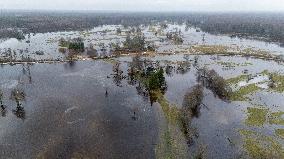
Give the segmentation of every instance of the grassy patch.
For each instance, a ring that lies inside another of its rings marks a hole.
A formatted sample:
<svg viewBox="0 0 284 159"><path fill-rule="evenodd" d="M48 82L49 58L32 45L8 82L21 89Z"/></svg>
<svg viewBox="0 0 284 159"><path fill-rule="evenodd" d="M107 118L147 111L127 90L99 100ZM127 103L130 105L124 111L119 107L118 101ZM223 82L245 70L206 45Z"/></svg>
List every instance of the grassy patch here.
<svg viewBox="0 0 284 159"><path fill-rule="evenodd" d="M242 75L232 78L226 80L227 83L231 85L237 84L238 83L242 81L244 81L248 79L248 75Z"/></svg>
<svg viewBox="0 0 284 159"><path fill-rule="evenodd" d="M263 126L266 122L266 117L268 113L269 110L265 108L254 108L248 107L247 109L248 117L245 122L246 122L247 125L252 126Z"/></svg>
<svg viewBox="0 0 284 159"><path fill-rule="evenodd" d="M264 50L259 49L247 48L246 48L242 50L243 53L248 54L256 54L263 55L267 55L270 53Z"/></svg>
<svg viewBox="0 0 284 159"><path fill-rule="evenodd" d="M117 62L115 59L111 58L104 58L103 61L107 63L114 64L118 63Z"/></svg>
<svg viewBox="0 0 284 159"><path fill-rule="evenodd" d="M262 59L268 59L279 60L279 57L271 54L268 52L264 50L249 48L242 49L240 50L233 47L226 46L220 45L197 45L190 47L189 51L194 53L209 54L213 54L230 55L234 55L249 56ZM248 64L244 64L244 66L250 65L250 63L246 63Z"/></svg>
<svg viewBox="0 0 284 159"><path fill-rule="evenodd" d="M178 130L179 129L171 125L169 125L167 129L163 132L161 136L160 141L155 150L156 156L157 159L174 159L179 158L184 159L188 158L187 153L187 147L186 143L184 143L183 135L179 132L177 132Z"/></svg>
<svg viewBox="0 0 284 159"><path fill-rule="evenodd" d="M222 65L224 67L230 67L230 68L234 67L243 66L248 66L253 64L248 62L243 63L239 63L231 62L218 61L217 64Z"/></svg>
<svg viewBox="0 0 284 159"><path fill-rule="evenodd" d="M168 128L162 135L161 138L161 140L156 149L156 158L159 159L165 158L170 159L174 157L174 154L172 146L173 144L173 139L172 139Z"/></svg>
<svg viewBox="0 0 284 159"><path fill-rule="evenodd" d="M284 112L280 112L282 111L278 112L275 112L270 114L269 117L269 123L272 124L280 125L284 125L284 118L281 117L284 115Z"/></svg>
<svg viewBox="0 0 284 159"><path fill-rule="evenodd" d="M252 126L262 126L265 124L283 125L284 125L284 118L282 117L284 114L284 112L281 111L277 112L270 112L268 108L256 107L248 107L247 109L248 117L245 122L247 125Z"/></svg>
<svg viewBox="0 0 284 159"><path fill-rule="evenodd" d="M194 45L196 46L192 46L192 48L194 51L201 52L205 54L224 54L228 53L229 47L224 46L220 45Z"/></svg>
<svg viewBox="0 0 284 159"><path fill-rule="evenodd" d="M284 138L284 129L276 129L275 132L275 134L282 138L283 140Z"/></svg>
<svg viewBox="0 0 284 159"><path fill-rule="evenodd" d="M156 158L163 159L167 159L184 158L184 159L188 158L187 155L187 146L185 140L184 135L179 126L180 126L180 111L175 105L171 105L165 98L163 94L159 91L152 91L154 92L150 92L157 98L157 101L160 105L162 109L166 119L168 123L167 128L161 135L160 141L156 148Z"/></svg>
<svg viewBox="0 0 284 159"><path fill-rule="evenodd" d="M272 73L271 75L272 79L276 85L273 89L272 87L273 90L280 93L284 92L284 75L281 75L276 73Z"/></svg>
<svg viewBox="0 0 284 159"><path fill-rule="evenodd" d="M265 70L260 73L260 74L265 75L269 75L270 74L268 70Z"/></svg>
<svg viewBox="0 0 284 159"><path fill-rule="evenodd" d="M250 94L254 92L255 92L260 89L256 84L251 84L244 87L241 87L240 89L236 91L231 93L230 98L230 100L235 101L244 101L248 100L248 96L247 98L246 95Z"/></svg>
<svg viewBox="0 0 284 159"><path fill-rule="evenodd" d="M163 94L159 91L154 91L153 94L155 97L156 95L157 101L160 105L163 111L166 118L170 123L175 125L179 123L180 117L180 110L175 106L171 106L167 100L165 98Z"/></svg>
<svg viewBox="0 0 284 159"><path fill-rule="evenodd" d="M284 75L281 75L277 73L271 73L267 70L263 70L265 71L261 72L262 75L266 75L269 76L275 85L275 86L271 88L272 90L277 92L282 93L284 92Z"/></svg>
<svg viewBox="0 0 284 159"><path fill-rule="evenodd" d="M282 147L282 145L271 137L266 136L259 134L256 132L248 130L240 130L239 133L243 136L244 140L244 144L243 147L252 158L256 158L260 159L265 158L269 159L272 158L284 158L284 150Z"/></svg>

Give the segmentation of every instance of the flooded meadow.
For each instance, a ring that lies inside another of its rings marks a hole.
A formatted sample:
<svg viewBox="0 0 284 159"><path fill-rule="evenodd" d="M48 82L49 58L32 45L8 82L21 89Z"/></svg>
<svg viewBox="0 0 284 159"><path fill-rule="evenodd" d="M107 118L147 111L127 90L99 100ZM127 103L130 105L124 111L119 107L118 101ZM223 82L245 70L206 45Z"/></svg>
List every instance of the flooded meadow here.
<svg viewBox="0 0 284 159"><path fill-rule="evenodd" d="M103 26L84 31L47 33L43 34L26 35L26 40L4 39L0 42L1 71L0 80L0 100L1 104L0 129L0 158L185 158L284 158L284 106L282 102L284 98L284 64L283 60L284 48L277 44L205 33L196 28L187 28L186 25L169 24L167 28L162 29L160 25L141 26L146 41L154 43L157 51L146 51L135 53L122 52L118 55L114 48L113 44L122 45L123 41L127 39L126 32L130 30L121 26ZM71 39L77 37L83 38L86 49L72 60L68 59L69 53L66 47L58 45L60 39ZM165 40L167 32L179 31L184 40L182 44L177 44L172 41ZM122 28L121 32L116 31L118 27Z"/></svg>

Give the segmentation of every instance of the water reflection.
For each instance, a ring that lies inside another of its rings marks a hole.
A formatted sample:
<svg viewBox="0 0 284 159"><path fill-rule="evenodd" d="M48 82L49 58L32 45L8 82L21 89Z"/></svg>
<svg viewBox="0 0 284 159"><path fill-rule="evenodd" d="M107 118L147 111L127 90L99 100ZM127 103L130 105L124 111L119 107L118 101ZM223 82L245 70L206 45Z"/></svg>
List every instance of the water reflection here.
<svg viewBox="0 0 284 159"><path fill-rule="evenodd" d="M26 113L25 112L24 107L20 106L17 106L16 109L12 110L13 114L18 118L23 119L21 120L25 120Z"/></svg>
<svg viewBox="0 0 284 159"><path fill-rule="evenodd" d="M120 66L120 63L118 62L114 64L113 67L113 81L117 86L122 87L122 80L124 79L123 72Z"/></svg>
<svg viewBox="0 0 284 159"><path fill-rule="evenodd" d="M17 103L17 107L20 107L21 105L21 101L24 101L26 96L25 92L22 90L18 88L14 89L11 91L11 99L13 100Z"/></svg>
<svg viewBox="0 0 284 159"><path fill-rule="evenodd" d="M190 68L191 64L189 61L184 61L186 62L180 62L177 66L176 73L179 74L185 74L190 71L191 66Z"/></svg>
<svg viewBox="0 0 284 159"><path fill-rule="evenodd" d="M174 76L173 75L173 73L174 67L170 65L167 65L165 69L165 73L170 77Z"/></svg>
<svg viewBox="0 0 284 159"><path fill-rule="evenodd" d="M2 117L6 117L7 111L6 109L1 108L1 115Z"/></svg>
<svg viewBox="0 0 284 159"><path fill-rule="evenodd" d="M28 79L28 83L31 84L32 82L32 78L30 68L30 67L33 65L29 63L27 64L22 64L22 72L25 78L26 76Z"/></svg>
<svg viewBox="0 0 284 159"><path fill-rule="evenodd" d="M2 100L1 102L1 107L0 105L1 109L0 107L1 112L1 116L4 117L6 117L7 112L6 108L7 107L3 105Z"/></svg>
<svg viewBox="0 0 284 159"><path fill-rule="evenodd" d="M11 90L11 92L10 99L16 102L16 109L13 109L12 112L16 117L21 119L24 120L26 116L26 114L21 102L25 100L26 95L24 91L18 88ZM8 107L3 104L3 94L0 90L0 107L1 115L2 117L6 117L8 110L9 110Z"/></svg>
<svg viewBox="0 0 284 159"><path fill-rule="evenodd" d="M1 109L0 107L1 111L1 116L4 117L6 116L6 108L3 103L3 94L1 90L0 91L0 105Z"/></svg>
<svg viewBox="0 0 284 159"><path fill-rule="evenodd" d="M65 63L64 64L64 68L68 70L73 70L76 66L76 61L72 60L69 61Z"/></svg>
<svg viewBox="0 0 284 159"><path fill-rule="evenodd" d="M15 101L17 105L15 110L14 108L12 111L13 113L16 117L21 119L24 120L25 118L26 113L25 112L24 107L23 107L21 102L25 100L26 96L25 92L24 91L24 90L18 88L11 90L11 96L10 98L14 101Z"/></svg>

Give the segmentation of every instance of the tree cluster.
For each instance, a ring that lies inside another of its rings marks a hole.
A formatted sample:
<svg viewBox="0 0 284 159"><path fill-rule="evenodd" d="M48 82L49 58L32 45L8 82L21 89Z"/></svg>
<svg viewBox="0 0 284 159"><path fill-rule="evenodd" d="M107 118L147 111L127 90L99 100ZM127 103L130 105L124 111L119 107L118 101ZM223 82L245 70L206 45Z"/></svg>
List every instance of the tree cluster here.
<svg viewBox="0 0 284 159"><path fill-rule="evenodd" d="M128 51L132 52L145 51L145 44L146 44L144 35L138 34L131 37L131 36L132 35L128 34L125 41L124 40L123 46L124 44L124 49L126 49Z"/></svg>
<svg viewBox="0 0 284 159"><path fill-rule="evenodd" d="M167 39L171 40L175 43L173 44L179 45L183 43L183 39L182 36L180 32L168 32L166 35Z"/></svg>
<svg viewBox="0 0 284 159"><path fill-rule="evenodd" d="M82 39L80 38L74 38L76 39L72 39L69 44L68 47L68 49L80 51L84 51L84 43Z"/></svg>
<svg viewBox="0 0 284 159"><path fill-rule="evenodd" d="M229 99L230 96L232 92L231 88L223 77L218 74L215 70L208 70L205 68L198 71L198 80L202 82L202 84L206 86L206 87L210 89L218 96L223 99Z"/></svg>
<svg viewBox="0 0 284 159"><path fill-rule="evenodd" d="M148 86L150 90L165 89L166 85L164 74L164 72L162 68L160 68L160 69L152 71L149 71L147 74L148 80L149 78Z"/></svg>
<svg viewBox="0 0 284 159"><path fill-rule="evenodd" d="M63 38L62 37L59 41L59 46L63 47L67 47L68 49L76 51L80 51L80 52L84 51L85 47L84 44L83 39L79 38L69 39L71 40L66 40Z"/></svg>

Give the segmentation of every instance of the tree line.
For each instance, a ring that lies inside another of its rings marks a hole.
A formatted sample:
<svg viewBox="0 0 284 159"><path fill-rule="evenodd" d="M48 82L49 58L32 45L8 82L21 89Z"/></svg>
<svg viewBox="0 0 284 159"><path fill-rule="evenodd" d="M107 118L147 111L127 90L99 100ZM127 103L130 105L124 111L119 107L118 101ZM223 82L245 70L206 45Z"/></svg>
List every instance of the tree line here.
<svg viewBox="0 0 284 159"><path fill-rule="evenodd" d="M122 25L126 27L131 26L149 25L155 23L159 23L164 24L165 20L168 23L176 23L180 24L185 23L189 26L201 28L204 32L215 33L230 34L233 36L242 36L240 37L254 36L264 38L268 41L279 42L284 46L284 14L278 13L202 13L128 13L99 13L85 12L87 13L79 12L68 12L64 13L60 12L37 12L37 15L32 12L5 12L0 15L0 38L13 37L18 36L18 33L14 34L6 34L11 28L22 31L24 33L41 33L61 31L81 30L90 29L97 26L104 25Z"/></svg>

